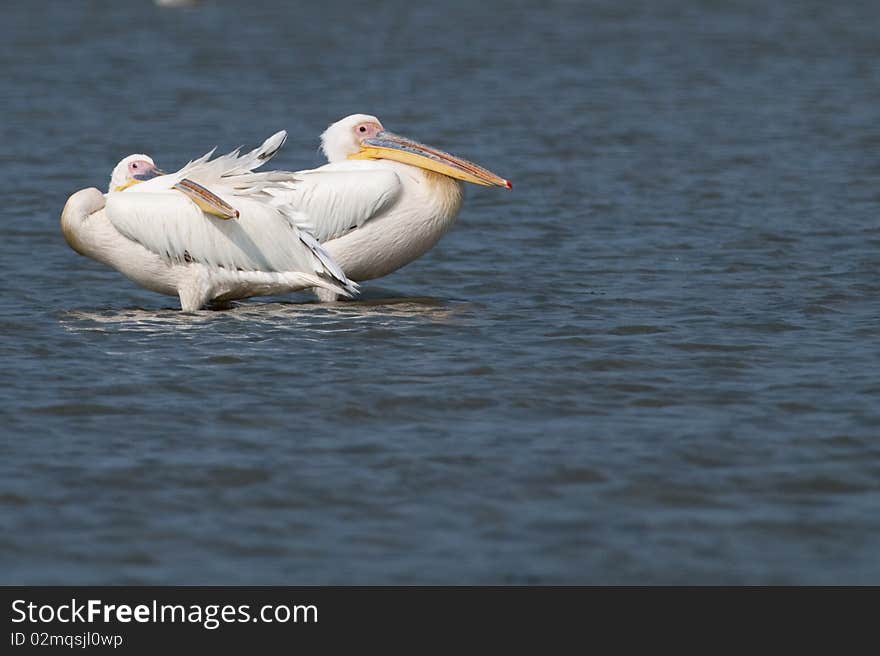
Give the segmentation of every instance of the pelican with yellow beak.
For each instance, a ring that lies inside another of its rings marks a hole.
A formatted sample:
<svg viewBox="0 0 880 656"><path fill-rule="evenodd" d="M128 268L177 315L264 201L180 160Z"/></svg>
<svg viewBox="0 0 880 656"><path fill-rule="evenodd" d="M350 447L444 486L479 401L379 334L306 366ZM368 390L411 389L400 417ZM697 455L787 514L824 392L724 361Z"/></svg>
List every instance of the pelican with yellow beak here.
<svg viewBox="0 0 880 656"><path fill-rule="evenodd" d="M60 219L64 237L74 251L110 266L147 289L179 297L183 311L195 311L212 302L280 294L319 286L334 295L353 296L358 290L316 240L296 224L302 220L276 196L295 178L290 172L253 172L278 152L287 135L282 131L267 139L259 148L240 156L239 150L212 160L213 151L169 175L160 170L149 156L141 154L126 157L114 169L107 195L94 188L79 190L68 199Z"/></svg>
<svg viewBox="0 0 880 656"><path fill-rule="evenodd" d="M290 189L282 195L301 218L300 226L315 236L351 280L360 282L384 276L413 261L431 249L451 227L461 208L463 200L463 182L484 186L512 187L509 181L476 164L385 130L377 117L356 113L330 125L321 137L323 152L330 163L316 169L296 173L294 182L281 185ZM339 294L326 287L314 290L322 301L335 301Z"/></svg>

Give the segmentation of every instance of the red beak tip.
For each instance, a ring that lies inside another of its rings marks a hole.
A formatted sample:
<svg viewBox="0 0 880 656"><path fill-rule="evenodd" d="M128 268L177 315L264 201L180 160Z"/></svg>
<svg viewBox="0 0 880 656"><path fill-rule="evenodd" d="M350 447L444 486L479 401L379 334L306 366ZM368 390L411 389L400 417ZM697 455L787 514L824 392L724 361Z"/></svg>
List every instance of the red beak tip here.
<svg viewBox="0 0 880 656"><path fill-rule="evenodd" d="M512 189L512 183L509 181L505 180L505 185L507 189Z"/></svg>

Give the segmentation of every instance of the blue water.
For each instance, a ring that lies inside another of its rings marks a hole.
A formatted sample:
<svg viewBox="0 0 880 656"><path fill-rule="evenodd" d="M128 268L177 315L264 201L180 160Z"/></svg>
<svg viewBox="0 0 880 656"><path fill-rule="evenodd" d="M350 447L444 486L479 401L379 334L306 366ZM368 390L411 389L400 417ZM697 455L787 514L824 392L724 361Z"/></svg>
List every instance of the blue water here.
<svg viewBox="0 0 880 656"><path fill-rule="evenodd" d="M880 122L880 6L871 2L528 2L364 3L206 0L194 9L161 9L148 2L33 2L4 5L0 22L0 199L5 209L0 234L0 428L0 582L9 584L652 583L880 583ZM470 187L458 224L432 252L397 273L365 285L363 300L322 307L305 294L240 302L229 310L181 314L174 299L155 295L66 247L57 222L67 195L86 186L106 187L113 164L131 152L145 152L172 171L210 148L254 145L281 127L291 134L274 164L292 171L321 164L316 139L327 124L354 111L376 114L389 129L472 159L514 181L513 191Z"/></svg>

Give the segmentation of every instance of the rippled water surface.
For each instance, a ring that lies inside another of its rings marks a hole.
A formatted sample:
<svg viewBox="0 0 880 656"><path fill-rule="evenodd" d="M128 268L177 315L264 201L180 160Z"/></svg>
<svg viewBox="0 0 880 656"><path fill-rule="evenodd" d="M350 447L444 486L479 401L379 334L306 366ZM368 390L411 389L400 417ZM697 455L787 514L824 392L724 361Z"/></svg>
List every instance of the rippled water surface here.
<svg viewBox="0 0 880 656"><path fill-rule="evenodd" d="M196 9L163 10L148 2L34 2L4 5L0 27L2 204L0 342L0 570L6 583L880 583L880 127L880 8L873 2L527 2L363 3L206 0ZM153 294L66 247L57 222L67 195L89 185L105 187L113 164L130 152L150 152L162 167L174 169L213 146L253 145L281 127L291 135L275 164L293 170L320 165L316 138L327 124L353 111L376 114L391 129L480 162L514 181L513 191L472 187L457 225L429 255L389 277L366 284L362 301L321 306L305 295L241 302L226 310L181 314L174 299Z"/></svg>

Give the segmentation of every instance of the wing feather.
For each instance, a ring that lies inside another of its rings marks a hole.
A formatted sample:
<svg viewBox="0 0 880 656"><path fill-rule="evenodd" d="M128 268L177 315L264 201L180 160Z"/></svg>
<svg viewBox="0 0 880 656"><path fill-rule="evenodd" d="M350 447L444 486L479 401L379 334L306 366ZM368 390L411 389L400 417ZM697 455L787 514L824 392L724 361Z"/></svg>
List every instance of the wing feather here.
<svg viewBox="0 0 880 656"><path fill-rule="evenodd" d="M240 218L233 220L224 220L205 214L190 199L175 191L149 193L115 192L107 196L106 213L109 220L120 233L169 261L178 262L200 262L208 266L245 271L282 272L298 271L313 274L335 281L353 293L357 289L319 244L299 228L290 209L272 206L276 201L259 200L222 193L217 194L240 210Z"/></svg>
<svg viewBox="0 0 880 656"><path fill-rule="evenodd" d="M211 159L217 148L196 159L191 161L180 170L134 185L126 190L130 193L152 193L169 189L186 177L207 188L224 188L236 191L236 195L259 193L267 186L271 187L284 180L291 181L295 174L287 172L273 172L257 173L253 171L266 163L280 150L287 138L286 131L279 131L267 139L258 147L243 155L237 149L227 154Z"/></svg>
<svg viewBox="0 0 880 656"><path fill-rule="evenodd" d="M386 211L396 203L401 194L402 184L396 173L390 170L365 170L351 166L354 162L343 168L333 164L309 171L295 173L295 181L283 184L285 192L271 192L297 211L298 226L311 233L320 243L336 238L354 229L361 227L364 223Z"/></svg>

